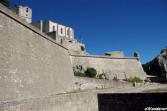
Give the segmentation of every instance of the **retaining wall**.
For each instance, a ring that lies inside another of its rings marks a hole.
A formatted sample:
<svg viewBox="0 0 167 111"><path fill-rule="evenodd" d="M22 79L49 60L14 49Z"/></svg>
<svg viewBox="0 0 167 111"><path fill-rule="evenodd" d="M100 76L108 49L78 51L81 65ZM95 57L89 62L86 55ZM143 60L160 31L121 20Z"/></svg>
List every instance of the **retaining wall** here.
<svg viewBox="0 0 167 111"><path fill-rule="evenodd" d="M84 77L79 77L75 76L74 79L75 89L91 89L106 88L118 88L122 87L123 88L132 87L132 83L123 81L112 80L108 80L96 79Z"/></svg>
<svg viewBox="0 0 167 111"><path fill-rule="evenodd" d="M36 98L28 99L17 101L5 102L0 104L0 111L98 111L98 106L97 93L87 92L83 92L85 93L79 93L67 94L54 96L46 97Z"/></svg>
<svg viewBox="0 0 167 111"><path fill-rule="evenodd" d="M96 69L98 73L99 74L103 73L103 72L108 74L109 75L109 79L114 79L112 78L117 77L119 79L123 79L136 76L142 79L145 79L146 77L146 76L145 72L144 72L140 62L139 58L133 57L126 57L120 58L116 57L100 56L89 56L75 55L71 55L71 60L74 68L75 67L78 65L81 65L85 70L88 67L92 67Z"/></svg>

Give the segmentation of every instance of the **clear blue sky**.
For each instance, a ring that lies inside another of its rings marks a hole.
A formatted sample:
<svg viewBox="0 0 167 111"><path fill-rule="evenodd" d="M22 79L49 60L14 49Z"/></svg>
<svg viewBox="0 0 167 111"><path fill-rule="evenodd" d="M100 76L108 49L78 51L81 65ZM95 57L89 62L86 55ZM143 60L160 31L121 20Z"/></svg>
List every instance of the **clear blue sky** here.
<svg viewBox="0 0 167 111"><path fill-rule="evenodd" d="M11 0L11 5L16 4L26 5L32 8L33 12L33 21L49 19L53 21L73 27L75 32L75 36L78 40L79 37L83 38L83 42L86 46L86 48L89 54L100 55L104 54L105 52L114 51L120 50L124 52L126 56L132 56L135 51L139 51L141 58L141 62L145 63L151 60L160 53L161 49L167 46L167 0Z"/></svg>

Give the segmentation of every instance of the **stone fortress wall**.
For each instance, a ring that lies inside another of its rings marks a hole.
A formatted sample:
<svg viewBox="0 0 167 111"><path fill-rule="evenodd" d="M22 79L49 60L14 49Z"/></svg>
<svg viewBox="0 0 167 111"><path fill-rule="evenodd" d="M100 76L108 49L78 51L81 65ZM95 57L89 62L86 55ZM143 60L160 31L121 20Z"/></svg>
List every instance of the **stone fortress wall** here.
<svg viewBox="0 0 167 111"><path fill-rule="evenodd" d="M43 32L43 22L44 21L41 20L31 23L34 27L38 29L42 32Z"/></svg>
<svg viewBox="0 0 167 111"><path fill-rule="evenodd" d="M76 66L77 67L78 66L82 67L82 71L86 70L88 66L89 67L92 67L96 69L98 74L106 73L106 74L111 81L115 76L118 79L125 79L131 77L136 77L134 76L141 78L141 79L145 79L146 77L146 75L142 67L138 57L115 57L105 56L81 55L71 55L71 59L73 66L73 68L77 70Z"/></svg>
<svg viewBox="0 0 167 111"><path fill-rule="evenodd" d="M114 51L110 52L106 52L105 55L111 57L123 58L124 56L124 55L123 51Z"/></svg>
<svg viewBox="0 0 167 111"><path fill-rule="evenodd" d="M68 43L69 47L64 47L67 45L61 45L51 38L34 27L41 27L42 27L41 22L38 23L33 26L25 22L24 20L2 5L0 4L0 66L0 110L5 111L14 111L12 110L21 111L39 111L43 110L45 111L58 110L69 111L69 109L73 111L98 111L97 94L93 93L87 93L55 96L51 96L56 94L60 94L63 92L67 92L75 89L74 84L77 81L85 86L89 89L89 84L92 84L92 87L100 86L101 89L103 84L108 87L115 85L120 85L113 82L107 83L103 81L98 81L90 79L74 78L72 66L81 65L86 68L87 67L93 67L100 73L104 71L113 73L114 77L116 73L121 75L116 75L121 78L128 75L133 76L138 76L144 79L145 75L142 68L140 62L137 57L128 58L124 57L100 56L93 56L83 53L84 54L78 53L75 55L70 51L77 46L70 46L69 44L72 43L78 44L75 41L69 41ZM76 51L80 50L82 44L79 44Z"/></svg>
<svg viewBox="0 0 167 111"><path fill-rule="evenodd" d="M64 94L60 94L52 96L46 97L41 97L28 99L18 100L11 101L4 103L0 104L0 111L98 111L98 102L97 93L91 92L81 92L83 93L78 93Z"/></svg>
<svg viewBox="0 0 167 111"><path fill-rule="evenodd" d="M125 88L132 87L132 83L130 82L123 81L113 80L108 80L98 79L85 77L81 77L75 76L74 79L74 88L77 89L85 90L88 89L101 89L116 88L123 87Z"/></svg>
<svg viewBox="0 0 167 111"><path fill-rule="evenodd" d="M58 44L53 40L49 37L35 28L31 25L23 21L11 11L2 5L0 3L0 53L1 51L0 58L0 101L5 101L19 99L31 98L35 97L46 96L56 93L61 92L65 92L73 89L73 72L68 50L64 47Z"/></svg>

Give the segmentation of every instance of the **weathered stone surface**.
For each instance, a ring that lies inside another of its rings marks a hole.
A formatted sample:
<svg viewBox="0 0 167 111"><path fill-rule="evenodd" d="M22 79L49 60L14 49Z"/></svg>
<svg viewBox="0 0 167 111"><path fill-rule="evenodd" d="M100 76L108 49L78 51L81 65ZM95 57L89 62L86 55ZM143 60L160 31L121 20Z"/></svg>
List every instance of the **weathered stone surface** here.
<svg viewBox="0 0 167 111"><path fill-rule="evenodd" d="M64 92L73 89L73 73L70 59L69 54L67 49L57 44L51 39L37 29L31 25L23 21L18 17L11 12L11 11L0 4L0 101L7 101L9 100L20 99L38 97L45 96L61 92Z"/></svg>
<svg viewBox="0 0 167 111"><path fill-rule="evenodd" d="M159 56L158 56L150 62L149 62L143 66L145 67L144 68L147 73L147 74L154 75L161 77L167 78L167 47L165 48L161 51L161 52Z"/></svg>
<svg viewBox="0 0 167 111"><path fill-rule="evenodd" d="M98 106L97 93L89 92L86 92L82 93L78 93L64 94L56 95L45 97L35 98L19 100L20 101L15 100L7 102L0 103L0 111L98 111Z"/></svg>
<svg viewBox="0 0 167 111"><path fill-rule="evenodd" d="M106 56L99 56L81 55L71 55L71 59L74 69L79 71L80 69L83 72L88 67L92 67L96 69L98 74L100 74L105 73L108 79L112 80L115 77L117 77L117 79L125 79L131 77L135 77L135 76L145 80L146 76L145 72L144 72L140 62L138 59L139 58L127 58L125 57L121 58L117 58ZM80 66L83 68L78 67L78 70L77 67L78 66Z"/></svg>
<svg viewBox="0 0 167 111"><path fill-rule="evenodd" d="M31 25L23 21L9 10L0 4L0 69L0 111L70 111L98 111L97 94L91 93L84 93L55 96L51 96L62 92L69 91L73 89L73 72L68 50L64 47L58 44L53 40L43 33L42 33ZM145 79L145 73L142 71L140 62L135 58L116 58L98 57L94 56L90 57L76 57L76 59L71 56L73 63L78 65L81 63L82 67L90 66L95 67L101 74L105 70L109 72L120 74L120 78L124 77L121 75L125 72L130 76L134 76L138 75ZM70 47L76 49L76 51L81 50L80 44L76 46L75 44ZM97 85L95 80L90 79L91 83L93 87ZM110 84L101 81L99 84L110 85ZM81 51L84 53L86 51ZM85 81L83 81L85 85Z"/></svg>
<svg viewBox="0 0 167 111"><path fill-rule="evenodd" d="M62 45L68 49L71 55L72 54L83 55L87 55L86 48L85 50L85 45L78 42L79 41L73 40L72 41L68 42L70 41L63 41L63 44Z"/></svg>
<svg viewBox="0 0 167 111"><path fill-rule="evenodd" d="M122 87L120 88L125 88L132 87L132 83L130 82L123 81L113 80L108 80L96 79L84 77L74 77L75 90L76 89L84 89L82 90L86 89L90 89L103 88L118 88Z"/></svg>

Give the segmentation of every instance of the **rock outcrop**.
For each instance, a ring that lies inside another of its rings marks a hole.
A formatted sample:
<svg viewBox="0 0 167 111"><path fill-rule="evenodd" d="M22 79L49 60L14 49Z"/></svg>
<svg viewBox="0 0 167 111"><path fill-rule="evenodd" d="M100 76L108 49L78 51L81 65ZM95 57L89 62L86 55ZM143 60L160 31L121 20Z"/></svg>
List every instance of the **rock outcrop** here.
<svg viewBox="0 0 167 111"><path fill-rule="evenodd" d="M167 78L167 45L161 52L159 56L158 56L150 62L147 63L143 65L143 67L147 74L151 75L155 75L161 77Z"/></svg>

